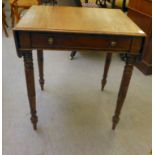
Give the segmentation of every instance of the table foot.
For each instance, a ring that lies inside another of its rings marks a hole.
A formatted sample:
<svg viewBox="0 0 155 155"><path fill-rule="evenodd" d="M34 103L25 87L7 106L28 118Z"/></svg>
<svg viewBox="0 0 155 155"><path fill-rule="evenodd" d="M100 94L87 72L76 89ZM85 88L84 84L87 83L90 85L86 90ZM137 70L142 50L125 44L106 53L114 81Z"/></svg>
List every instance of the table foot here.
<svg viewBox="0 0 155 155"><path fill-rule="evenodd" d="M114 115L112 120L113 122L112 129L115 130L116 126L117 125L119 121L119 117L115 116Z"/></svg>
<svg viewBox="0 0 155 155"><path fill-rule="evenodd" d="M103 91L105 86L107 82L104 78L101 82L101 91Z"/></svg>
<svg viewBox="0 0 155 155"><path fill-rule="evenodd" d="M37 130L37 126L38 118L36 115L36 112L34 116L34 113L32 117L31 115L31 120L33 127L34 130Z"/></svg>

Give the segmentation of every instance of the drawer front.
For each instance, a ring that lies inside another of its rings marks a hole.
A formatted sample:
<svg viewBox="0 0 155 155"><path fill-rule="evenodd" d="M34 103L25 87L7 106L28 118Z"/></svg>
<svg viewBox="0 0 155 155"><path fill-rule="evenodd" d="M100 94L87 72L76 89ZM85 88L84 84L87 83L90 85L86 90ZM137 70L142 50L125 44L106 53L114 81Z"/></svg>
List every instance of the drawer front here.
<svg viewBox="0 0 155 155"><path fill-rule="evenodd" d="M35 33L31 33L31 44L33 48L44 48L51 49L49 48L56 49L97 49L95 50L100 49L117 50L125 51L129 50L131 43L131 38L125 37L118 37L114 36L114 37L94 35L78 34L64 34L46 33L37 33L33 32Z"/></svg>

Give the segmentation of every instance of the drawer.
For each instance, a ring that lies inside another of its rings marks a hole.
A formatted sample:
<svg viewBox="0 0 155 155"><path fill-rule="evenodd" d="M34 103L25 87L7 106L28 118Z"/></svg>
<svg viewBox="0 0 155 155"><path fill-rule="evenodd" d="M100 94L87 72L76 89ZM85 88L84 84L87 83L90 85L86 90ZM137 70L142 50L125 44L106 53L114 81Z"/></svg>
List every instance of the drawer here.
<svg viewBox="0 0 155 155"><path fill-rule="evenodd" d="M131 43L131 38L129 37L120 37L112 36L114 37L98 35L82 34L70 34L68 33L64 34L54 33L44 33L38 32L40 33L34 32L32 33L31 34L31 44L32 48L36 48L59 49L65 49L63 50L72 49L99 49L118 50L125 51L129 50Z"/></svg>

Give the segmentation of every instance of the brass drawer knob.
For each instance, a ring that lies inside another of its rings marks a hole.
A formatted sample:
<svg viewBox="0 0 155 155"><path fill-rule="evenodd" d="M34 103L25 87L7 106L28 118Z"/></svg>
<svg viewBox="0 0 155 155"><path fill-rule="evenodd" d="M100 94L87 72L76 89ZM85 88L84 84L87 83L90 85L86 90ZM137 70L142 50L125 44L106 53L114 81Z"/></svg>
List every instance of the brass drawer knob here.
<svg viewBox="0 0 155 155"><path fill-rule="evenodd" d="M51 37L49 38L48 39L48 44L51 45L53 44L53 38Z"/></svg>
<svg viewBox="0 0 155 155"><path fill-rule="evenodd" d="M117 44L118 43L114 41L113 40L110 44L111 47L115 47Z"/></svg>

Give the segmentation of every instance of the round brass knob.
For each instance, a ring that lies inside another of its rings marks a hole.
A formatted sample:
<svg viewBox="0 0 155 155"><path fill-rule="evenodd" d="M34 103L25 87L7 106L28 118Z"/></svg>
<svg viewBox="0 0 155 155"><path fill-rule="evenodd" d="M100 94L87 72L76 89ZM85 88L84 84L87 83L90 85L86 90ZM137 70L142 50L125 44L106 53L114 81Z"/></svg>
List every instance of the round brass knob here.
<svg viewBox="0 0 155 155"><path fill-rule="evenodd" d="M51 37L49 38L48 39L48 44L52 45L53 43L53 38Z"/></svg>
<svg viewBox="0 0 155 155"><path fill-rule="evenodd" d="M112 41L110 44L111 47L115 47L117 43L118 42Z"/></svg>

